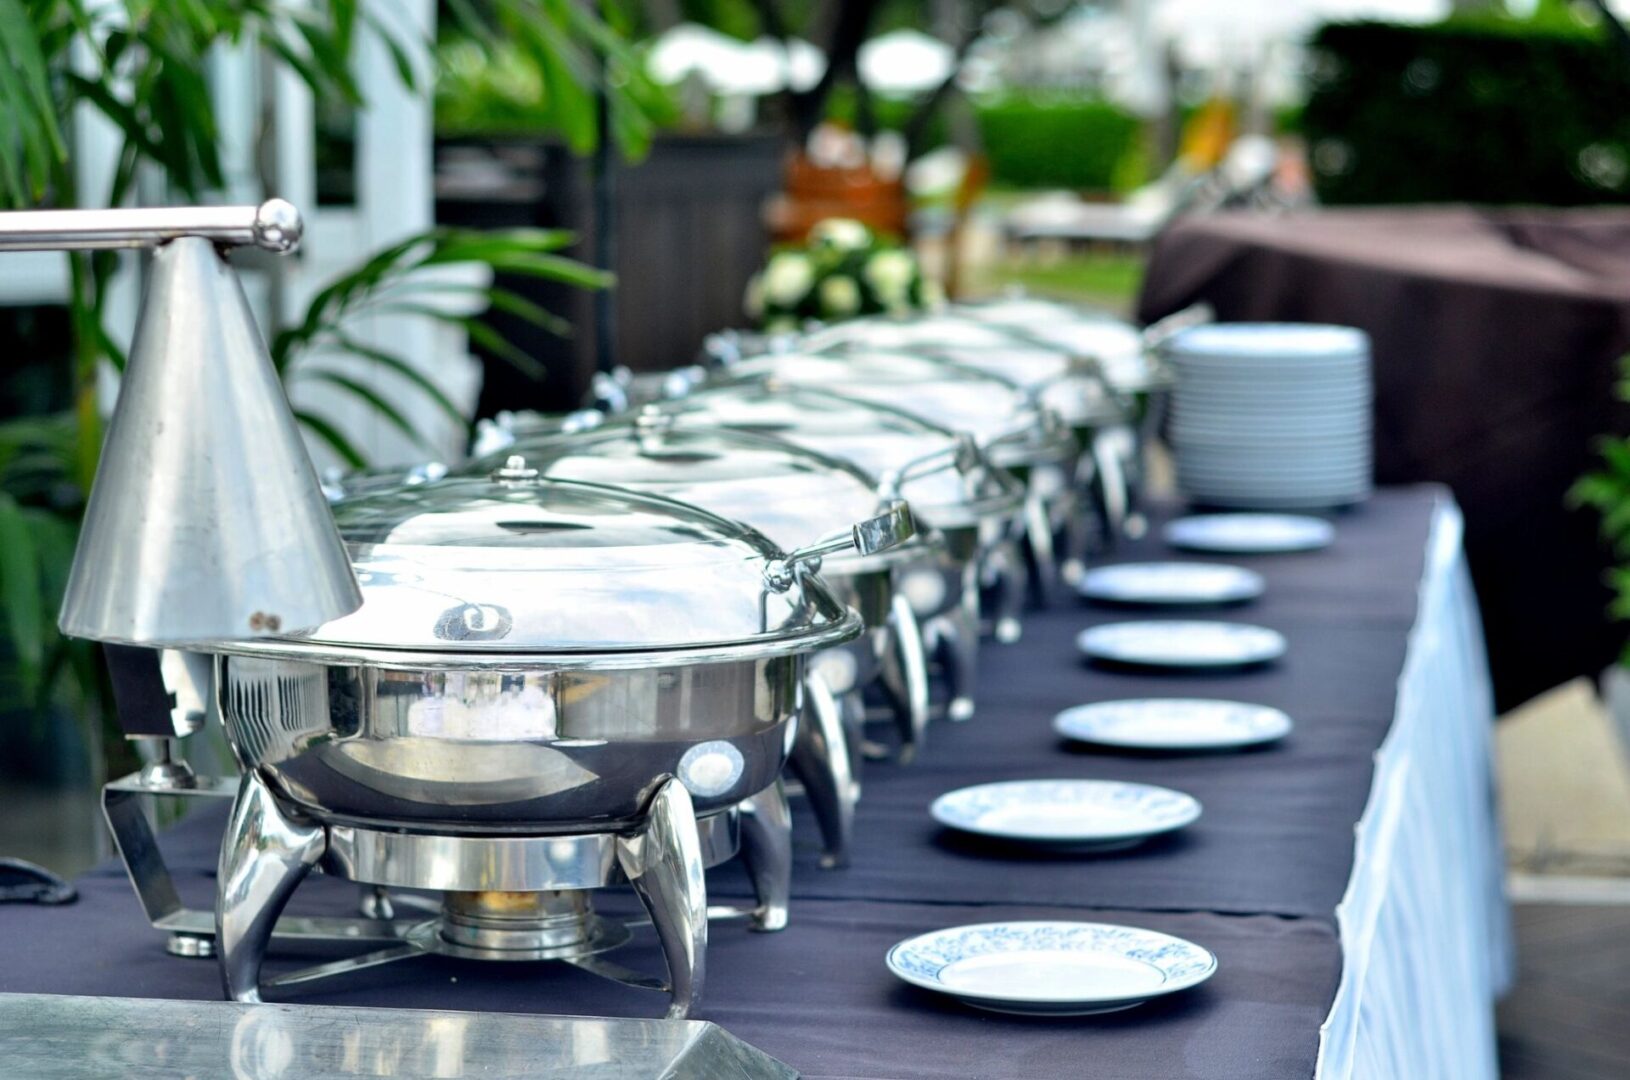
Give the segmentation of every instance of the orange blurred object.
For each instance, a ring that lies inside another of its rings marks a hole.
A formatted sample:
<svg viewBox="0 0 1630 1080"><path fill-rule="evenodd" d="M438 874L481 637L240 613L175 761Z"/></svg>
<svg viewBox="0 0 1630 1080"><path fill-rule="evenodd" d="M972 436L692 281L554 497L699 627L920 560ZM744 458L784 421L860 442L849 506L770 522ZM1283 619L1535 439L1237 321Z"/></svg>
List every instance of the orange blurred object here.
<svg viewBox="0 0 1630 1080"><path fill-rule="evenodd" d="M902 238L906 235L909 206L903 180L879 178L869 165L833 166L816 164L804 153L796 150L787 156L784 192L772 199L766 210L767 225L776 243L802 244L812 227L824 219L845 218L861 221L879 235Z"/></svg>

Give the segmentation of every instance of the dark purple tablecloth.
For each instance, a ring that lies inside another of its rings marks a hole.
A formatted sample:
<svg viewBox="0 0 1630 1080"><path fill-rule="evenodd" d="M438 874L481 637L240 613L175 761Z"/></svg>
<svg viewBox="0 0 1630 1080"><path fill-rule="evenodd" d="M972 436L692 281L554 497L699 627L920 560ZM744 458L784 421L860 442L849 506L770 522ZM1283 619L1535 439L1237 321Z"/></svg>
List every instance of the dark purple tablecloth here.
<svg viewBox="0 0 1630 1080"><path fill-rule="evenodd" d="M707 1016L815 1077L1292 1077L1311 1076L1319 1025L1329 1009L1341 965L1332 912L1352 872L1353 830L1369 790L1372 754L1390 726L1436 490L1383 491L1370 504L1338 519L1338 543L1323 553L1231 560L1261 569L1269 583L1266 597L1229 615L1284 630L1291 653L1272 668L1232 675L1174 677L1094 670L1079 663L1070 642L1081 626L1129 614L1073 605L1029 618L1022 644L985 650L981 714L966 725L937 725L922 759L912 767L877 766L866 772L855 866L840 872L815 868L809 819L799 810L800 849L792 927L780 935L753 935L737 924L718 924L711 934ZM1220 973L1203 988L1156 1006L1090 1021L1027 1021L976 1013L899 985L881 965L887 946L913 933L964 922L1057 915L1138 924L1188 937L1218 953ZM947 837L925 815L931 797L961 784L999 778L1054 775L1138 779L1186 789L1206 806L1202 819L1176 838L1100 859L1028 858ZM213 964L168 958L114 866L83 878L81 902L63 909L0 907L0 990L203 998L219 993ZM1284 707L1299 725L1286 743L1255 753L1161 758L1068 751L1051 736L1047 721L1064 705L1115 697L1172 694L1235 697ZM419 960L305 988L300 1000L335 1004L654 1015L658 998L564 969ZM190 903L208 905L219 816L205 813L171 831L165 845ZM344 883L314 879L294 901L307 910L342 910L356 897ZM661 970L648 937L617 955L630 966ZM727 866L710 875L716 895L740 894L740 873ZM1172 555L1153 537L1123 552L1125 558ZM269 974L310 961L279 956Z"/></svg>
<svg viewBox="0 0 1630 1080"><path fill-rule="evenodd" d="M1384 485L1438 481L1450 486L1465 516L1465 544L1481 605L1499 709L1504 710L1577 675L1595 677L1622 649L1626 631L1604 615L1609 593L1602 580L1610 555L1596 538L1596 517L1565 507L1565 491L1593 462L1592 442L1598 435L1628 430L1630 417L1612 391L1620 359L1630 348L1630 213L1618 209L1566 211L1384 208L1270 215L1226 213L1181 220L1155 244L1138 307L1139 319L1153 320L1200 300L1211 303L1221 319L1336 323L1363 328L1373 340L1376 475Z"/></svg>

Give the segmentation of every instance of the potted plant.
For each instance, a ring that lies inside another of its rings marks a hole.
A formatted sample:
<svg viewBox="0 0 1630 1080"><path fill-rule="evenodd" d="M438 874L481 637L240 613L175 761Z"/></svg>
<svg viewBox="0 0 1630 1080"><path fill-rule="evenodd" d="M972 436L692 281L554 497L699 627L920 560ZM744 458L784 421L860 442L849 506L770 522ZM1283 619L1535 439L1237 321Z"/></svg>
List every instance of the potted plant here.
<svg viewBox="0 0 1630 1080"><path fill-rule="evenodd" d="M914 254L897 242L882 239L863 223L850 219L828 219L815 224L805 245L783 247L772 254L762 271L750 280L744 302L747 315L769 333L789 332L810 321L831 322L868 315L901 315L938 304L943 298L936 283L924 277Z"/></svg>

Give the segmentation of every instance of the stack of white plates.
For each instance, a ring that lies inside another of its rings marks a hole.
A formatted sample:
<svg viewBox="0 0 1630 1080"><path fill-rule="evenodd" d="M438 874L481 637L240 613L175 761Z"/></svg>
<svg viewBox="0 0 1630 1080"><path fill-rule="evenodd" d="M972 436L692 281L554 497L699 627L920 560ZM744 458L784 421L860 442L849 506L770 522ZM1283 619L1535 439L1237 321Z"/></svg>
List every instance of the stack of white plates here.
<svg viewBox="0 0 1630 1080"><path fill-rule="evenodd" d="M1239 323L1203 326L1182 332L1164 346L1177 381L1172 397L1168 434L1176 460L1179 487L1190 500L1204 505L1268 510L1330 508L1362 502L1372 490L1371 406L1372 396L1368 337L1361 331L1337 326Z"/></svg>

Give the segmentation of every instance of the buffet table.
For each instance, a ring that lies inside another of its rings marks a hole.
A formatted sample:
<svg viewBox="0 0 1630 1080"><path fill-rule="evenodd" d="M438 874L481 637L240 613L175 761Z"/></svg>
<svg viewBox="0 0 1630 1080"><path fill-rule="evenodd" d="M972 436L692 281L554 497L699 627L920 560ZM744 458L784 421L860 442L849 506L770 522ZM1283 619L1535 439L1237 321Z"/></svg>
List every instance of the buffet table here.
<svg viewBox="0 0 1630 1080"><path fill-rule="evenodd" d="M983 651L980 715L966 725L937 724L917 765L868 768L852 868L819 870L813 827L801 817L791 926L781 934L751 935L739 924L717 923L711 933L705 1016L814 1078L1086 1075L1109 1078L1496 1075L1491 1001L1509 975L1510 958L1489 765L1491 705L1474 605L1459 547L1458 513L1441 488L1385 490L1363 508L1339 517L1336 545L1322 553L1234 559L1265 574L1268 594L1236 615L1287 634L1290 653L1271 668L1229 675L1173 676L1092 670L1077 660L1072 638L1084 625L1126 615L1067 603L1029 617L1020 645ZM959 923L1051 916L1131 923L1189 938L1218 954L1218 975L1195 990L1124 1013L1081 1020L1028 1020L972 1011L895 981L881 961L890 944L918 932ZM1086 776L1155 782L1192 793L1206 808L1201 820L1169 839L1099 857L1026 857L941 834L925 813L933 796L970 782L1041 776ZM107 865L82 878L80 902L63 908L0 906L0 991L211 999L220 993L214 963L173 959L144 921L119 868ZM317 1004L630 1015L658 1013L666 1002L566 967L463 963L434 957L313 985L298 999ZM1047 726L1055 711L1084 701L1136 696L1220 696L1281 707L1298 725L1285 742L1253 753L1158 758L1065 749ZM166 847L185 901L209 905L219 818L201 813L171 832ZM289 909L339 912L355 906L356 887L318 879L306 884ZM616 956L631 967L662 970L648 933ZM745 879L728 866L710 875L716 899L746 896ZM1116 557L1171 556L1154 535ZM313 961L282 954L268 960L269 976Z"/></svg>

